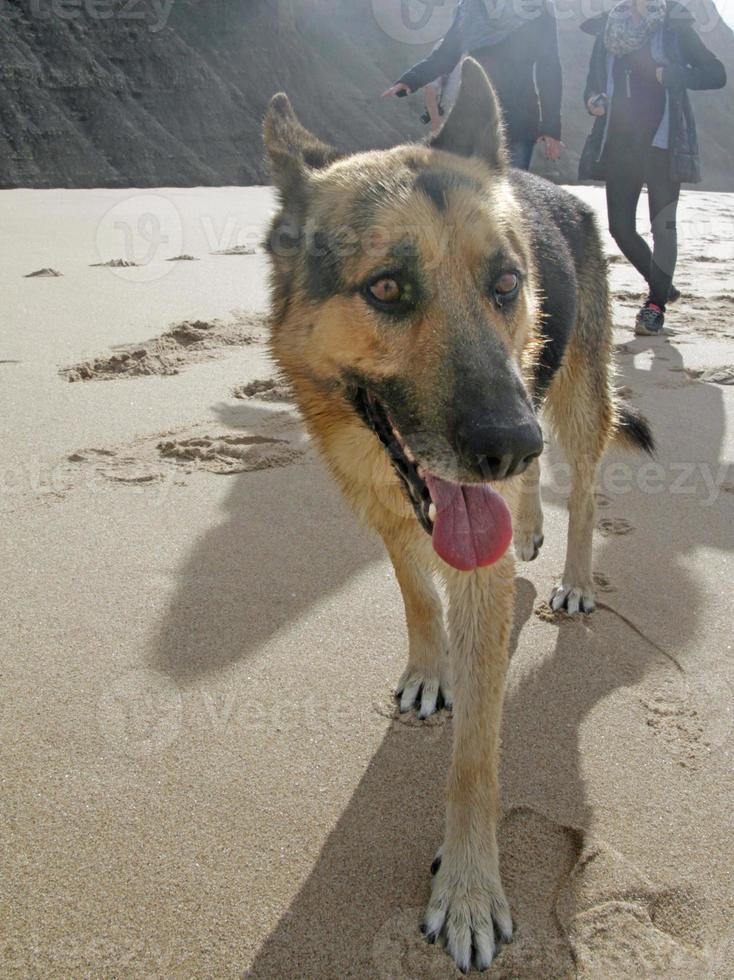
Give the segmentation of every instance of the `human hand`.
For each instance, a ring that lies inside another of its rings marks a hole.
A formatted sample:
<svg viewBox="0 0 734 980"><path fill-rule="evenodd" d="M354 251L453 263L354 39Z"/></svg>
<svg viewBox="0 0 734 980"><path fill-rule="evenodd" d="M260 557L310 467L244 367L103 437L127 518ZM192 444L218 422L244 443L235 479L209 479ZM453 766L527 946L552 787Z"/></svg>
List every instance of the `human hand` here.
<svg viewBox="0 0 734 980"><path fill-rule="evenodd" d="M587 110L592 116L599 117L605 115L606 111L606 107L604 101L596 101L601 98L598 96L592 96L587 102ZM603 99L607 99L605 95Z"/></svg>
<svg viewBox="0 0 734 980"><path fill-rule="evenodd" d="M560 157L564 144L559 140L547 135L541 135L537 141L543 148L546 159L553 162L557 161Z"/></svg>
<svg viewBox="0 0 734 980"><path fill-rule="evenodd" d="M411 90L407 84L401 82L395 84L382 93L382 97L396 96L397 97L404 97L411 94Z"/></svg>

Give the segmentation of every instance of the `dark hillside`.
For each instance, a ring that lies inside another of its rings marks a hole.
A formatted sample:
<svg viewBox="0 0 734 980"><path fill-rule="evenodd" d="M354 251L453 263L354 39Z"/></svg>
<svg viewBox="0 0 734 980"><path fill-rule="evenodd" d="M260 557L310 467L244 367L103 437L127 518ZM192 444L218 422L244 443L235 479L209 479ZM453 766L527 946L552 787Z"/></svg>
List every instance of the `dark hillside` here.
<svg viewBox="0 0 734 980"><path fill-rule="evenodd" d="M162 0L110 0L106 5L82 0L77 8L63 0L0 0L0 186L135 186L256 183L267 179L263 164L259 122L271 93L285 88L305 123L344 150L386 146L426 132L418 120L422 99L382 101L378 96L387 83L419 57L426 47L398 42L379 27L380 11L396 0L175 0L163 25L156 11L166 6ZM708 186L734 190L734 92L730 89L696 96ZM568 16L568 4L561 24L565 72L565 140L570 152L556 178L570 180L589 122L579 102L591 40L578 30L580 15ZM734 74L734 36L721 22L704 36ZM712 10L709 0L699 0L700 22L709 24ZM437 12L445 17L452 5L449 0ZM100 20L99 8L115 15Z"/></svg>

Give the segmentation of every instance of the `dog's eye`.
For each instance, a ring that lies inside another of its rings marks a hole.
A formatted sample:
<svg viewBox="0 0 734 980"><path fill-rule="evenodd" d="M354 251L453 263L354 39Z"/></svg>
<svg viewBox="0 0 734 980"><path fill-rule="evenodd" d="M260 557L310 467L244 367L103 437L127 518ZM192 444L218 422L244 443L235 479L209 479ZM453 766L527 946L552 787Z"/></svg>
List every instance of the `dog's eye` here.
<svg viewBox="0 0 734 980"><path fill-rule="evenodd" d="M403 292L399 284L395 279L388 277L383 277L370 284L367 288L371 297L380 303L389 304L396 303L403 299Z"/></svg>
<svg viewBox="0 0 734 980"><path fill-rule="evenodd" d="M520 282L520 276L516 273L509 272L501 275L494 285L493 290L495 301L501 306L515 298L519 292Z"/></svg>

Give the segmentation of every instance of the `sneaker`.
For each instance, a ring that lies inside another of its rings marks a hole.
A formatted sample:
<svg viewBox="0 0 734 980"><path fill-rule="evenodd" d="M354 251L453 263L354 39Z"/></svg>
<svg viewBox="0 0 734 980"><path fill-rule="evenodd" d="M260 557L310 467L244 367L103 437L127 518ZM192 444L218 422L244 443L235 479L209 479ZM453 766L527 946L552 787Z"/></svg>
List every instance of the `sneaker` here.
<svg viewBox="0 0 734 980"><path fill-rule="evenodd" d="M657 305L651 302L647 302L637 314L635 325L635 335L654 336L660 335L664 322L664 314L661 308Z"/></svg>
<svg viewBox="0 0 734 980"><path fill-rule="evenodd" d="M676 285L671 284L668 294L667 298L667 302L671 304L676 303L681 297L681 292L674 286Z"/></svg>

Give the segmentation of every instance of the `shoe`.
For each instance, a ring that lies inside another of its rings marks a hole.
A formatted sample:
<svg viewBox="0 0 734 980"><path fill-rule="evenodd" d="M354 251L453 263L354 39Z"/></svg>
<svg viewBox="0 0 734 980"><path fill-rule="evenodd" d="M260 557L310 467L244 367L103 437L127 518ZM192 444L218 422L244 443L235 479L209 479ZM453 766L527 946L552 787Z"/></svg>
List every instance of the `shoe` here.
<svg viewBox="0 0 734 980"><path fill-rule="evenodd" d="M664 322L664 314L661 308L657 305L648 301L637 314L635 325L635 334L645 336L655 336L660 335Z"/></svg>
<svg viewBox="0 0 734 980"><path fill-rule="evenodd" d="M667 302L671 304L676 303L681 297L681 293L672 283L669 289L667 298Z"/></svg>

